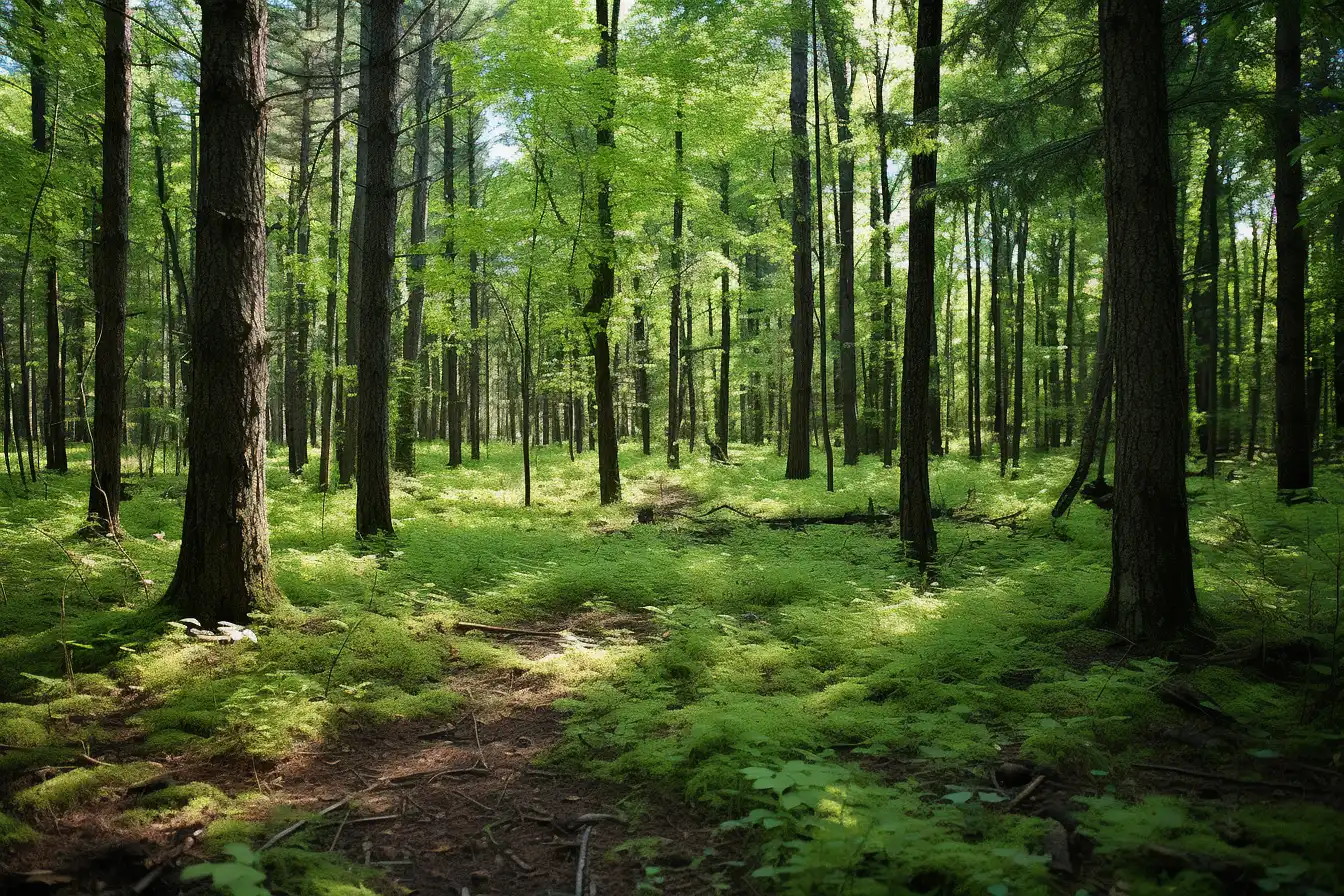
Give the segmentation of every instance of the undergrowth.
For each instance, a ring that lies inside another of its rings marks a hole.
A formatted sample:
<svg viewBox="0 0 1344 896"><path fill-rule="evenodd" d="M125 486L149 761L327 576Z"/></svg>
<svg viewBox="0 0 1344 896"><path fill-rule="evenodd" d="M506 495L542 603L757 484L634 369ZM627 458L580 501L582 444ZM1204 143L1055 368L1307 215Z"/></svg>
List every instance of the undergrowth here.
<svg viewBox="0 0 1344 896"><path fill-rule="evenodd" d="M1143 847L1160 840L1288 892L1329 892L1340 885L1332 841L1318 833L1342 820L1328 808L1185 792L1152 797L1136 768L1154 759L1272 778L1284 762L1339 765L1335 568L1340 558L1338 503L1278 505L1270 476L1254 467L1237 479L1192 480L1192 532L1209 655L1255 644L1266 663L1196 665L1140 656L1090 621L1109 584L1109 516L1084 502L1059 522L1048 515L1072 459L1033 457L1014 480L999 480L996 468L953 457L936 460L932 476L941 564L925 576L905 562L889 525L770 526L749 517L818 516L891 507L897 475L871 460L837 472L837 487L783 480L781 462L762 449L734 446L733 468L691 457L679 472L629 450L622 457L627 503L599 507L593 456L537 451L534 508L522 510L516 449L493 447L485 461L450 472L440 444L420 449L420 476L393 481L396 539L361 544L350 537L354 492L319 493L273 458L268 474L275 576L287 600L250 624L258 641L203 642L157 603L175 562L184 478L165 476L134 482L122 546L81 539L85 478L46 477L42 492L0 498L0 764L12 817L0 814L0 848L20 844L66 809L125 793L164 756L275 758L303 744L337 740L348 727L452 716L461 706L453 669L522 668L566 687L566 738L550 760L556 768L620 781L640 800L684 798L753 845L759 887L786 893L1041 893L1047 879L1043 820L1004 813L991 770L1009 758L1068 782L1074 812L1097 844L1098 889L1123 880L1130 892L1220 892L1217 868L1172 868ZM120 818L128 826L210 820L208 844L253 842L286 822L262 810L245 782L230 794L204 782L183 782L132 799ZM641 617L640 640L573 647L537 661L453 626L458 620L557 627L575 615ZM267 888L274 893L367 893L368 879L316 864L298 839L264 855ZM1196 746L1172 740L1191 720L1160 695L1172 681L1189 682L1231 722L1221 737ZM134 755L121 765L71 768L39 783L35 768L78 765L91 746L129 728ZM1319 493L1344 503L1344 477L1322 470ZM1022 511L1011 528L949 518L994 520ZM655 524L636 524L636 507L654 508ZM725 503L742 512L696 515Z"/></svg>

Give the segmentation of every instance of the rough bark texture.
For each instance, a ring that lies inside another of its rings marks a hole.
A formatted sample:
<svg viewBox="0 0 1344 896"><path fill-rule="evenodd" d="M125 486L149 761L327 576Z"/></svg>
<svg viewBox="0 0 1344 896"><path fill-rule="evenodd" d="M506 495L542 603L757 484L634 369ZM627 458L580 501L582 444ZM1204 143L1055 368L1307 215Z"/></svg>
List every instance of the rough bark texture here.
<svg viewBox="0 0 1344 896"><path fill-rule="evenodd" d="M343 145L342 124L344 88L342 74L344 55L346 2L338 0L332 68L333 83L329 221L327 250L328 278L325 310L327 362L322 389L322 406L321 441L319 457L319 488L325 491L330 488L330 469L337 382L335 369L339 361L338 321L337 308L339 293L340 259L339 245L342 197L342 165Z"/></svg>
<svg viewBox="0 0 1344 896"><path fill-rule="evenodd" d="M792 187L791 228L793 251L793 313L791 325L792 381L790 390L786 479L805 479L810 477L810 436L814 330L814 305L812 288L811 203L811 167L808 151L807 117L808 69L808 10L805 0L792 0L792 20L790 63L790 120Z"/></svg>
<svg viewBox="0 0 1344 896"><path fill-rule="evenodd" d="M368 120L362 122L367 132L367 178L363 240L364 257L360 291L359 378L356 533L361 538L393 530L390 501L389 462L389 387L391 352L391 285L397 202L395 167L397 132L395 93L399 68L398 25L403 0L371 0L364 5L364 14L369 20Z"/></svg>
<svg viewBox="0 0 1344 896"><path fill-rule="evenodd" d="M1306 380L1306 315L1305 288L1307 268L1307 247L1299 210L1303 189L1303 175L1300 161L1292 156L1300 144L1301 22L1300 0L1279 0L1276 4L1274 157L1275 161L1275 196L1278 224L1276 240L1277 264L1276 418L1278 426L1277 469L1279 489L1299 489L1311 487L1313 479L1311 448L1313 422L1308 414Z"/></svg>
<svg viewBox="0 0 1344 896"><path fill-rule="evenodd" d="M1101 0L1100 19L1109 280L1112 289L1110 334L1115 368L1116 448L1112 578L1102 617L1105 623L1134 641L1148 642L1176 634L1190 622L1196 609L1184 474L1184 439L1187 399L1183 347L1180 266L1176 251L1175 201L1168 137L1166 81L1152 74L1164 71L1162 0Z"/></svg>
<svg viewBox="0 0 1344 896"><path fill-rule="evenodd" d="M599 244L592 266L592 288L585 312L595 370L594 385L596 404L600 502L604 505L619 501L621 493L609 327L615 290L615 232L612 217L613 172L615 143L614 121L616 98L616 77L620 0L612 0L609 10L607 0L596 0L596 11L601 34L597 66L607 74L608 97L597 124L597 141L601 163L598 170L597 220Z"/></svg>
<svg viewBox="0 0 1344 896"><path fill-rule="evenodd" d="M180 558L165 599L208 626L221 620L243 623L251 609L265 607L276 594L270 575L265 479L265 416L268 386L268 341L266 325L267 270L264 169L267 17L265 0L207 0L202 5L201 96L201 150L197 216L196 301L191 327L194 374L191 381L192 406L198 411L188 434L189 471Z"/></svg>
<svg viewBox="0 0 1344 896"><path fill-rule="evenodd" d="M119 533L120 469L125 383L124 345L129 248L131 134L131 35L126 0L108 0L104 7L106 31L105 52L105 89L102 166L102 213L95 259L96 336L95 363L96 396L93 429L93 458L88 513L94 528L106 534Z"/></svg>
<svg viewBox="0 0 1344 896"><path fill-rule="evenodd" d="M912 163L908 277L905 334L901 387L900 525L901 539L921 566L927 563L936 549L936 534L933 526L928 465L930 417L930 345L934 337L936 209L933 194L937 177L936 137L939 99L942 20L942 0L919 0L913 111L923 151L914 154Z"/></svg>

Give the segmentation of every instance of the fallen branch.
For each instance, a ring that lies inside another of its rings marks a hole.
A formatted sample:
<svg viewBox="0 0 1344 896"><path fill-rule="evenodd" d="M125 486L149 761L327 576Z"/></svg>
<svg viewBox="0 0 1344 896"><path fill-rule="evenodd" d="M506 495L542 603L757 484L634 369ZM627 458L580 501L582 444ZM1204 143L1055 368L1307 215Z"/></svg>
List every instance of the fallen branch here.
<svg viewBox="0 0 1344 896"><path fill-rule="evenodd" d="M1038 775L1021 790L1008 804L1005 808L1005 811L1012 811L1036 790L1045 780L1045 775Z"/></svg>
<svg viewBox="0 0 1344 896"><path fill-rule="evenodd" d="M549 631L538 631L488 625L484 624L464 622L455 622L453 628L463 631L479 631L488 633L551 638L561 638L566 637L568 633Z"/></svg>
<svg viewBox="0 0 1344 896"><path fill-rule="evenodd" d="M292 824L271 837L259 848L258 852L264 851L292 834L308 823L312 819L304 818ZM316 817L322 817L348 804L352 796L349 795L319 811Z"/></svg>
<svg viewBox="0 0 1344 896"><path fill-rule="evenodd" d="M1150 763L1133 763L1134 768L1142 769L1217 781L1245 786L1266 787L1274 789L1296 789L1305 790L1305 784L1281 781L1247 779L1194 769Z"/></svg>

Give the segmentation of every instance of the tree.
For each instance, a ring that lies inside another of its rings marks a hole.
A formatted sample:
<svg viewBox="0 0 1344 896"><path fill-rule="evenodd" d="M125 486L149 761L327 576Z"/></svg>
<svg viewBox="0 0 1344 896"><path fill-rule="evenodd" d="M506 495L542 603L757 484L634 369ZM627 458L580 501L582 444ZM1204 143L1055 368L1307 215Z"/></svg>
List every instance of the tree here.
<svg viewBox="0 0 1344 896"><path fill-rule="evenodd" d="M403 0L369 0L363 11L368 23L367 119L361 119L361 129L367 132L367 179L363 228L363 260L360 295L358 435L356 533L359 538L393 532L389 474L389 372L391 357L391 280L396 227L397 193L395 178L397 127L395 96L399 66L398 24Z"/></svg>
<svg viewBox="0 0 1344 896"><path fill-rule="evenodd" d="M267 6L264 0L206 0L202 4L201 79L201 153L198 192L195 308L191 323L193 366L191 405L196 411L187 439L190 462L180 556L165 599L208 626L222 620L243 623L252 609L266 607L277 594L270 574L265 472L265 413L268 387L267 282L265 179Z"/></svg>
<svg viewBox="0 0 1344 896"><path fill-rule="evenodd" d="M1100 0L1100 32L1109 284L1112 291L1110 340L1114 340L1116 437L1115 484L1111 585L1101 618L1121 634L1136 641L1151 641L1179 633L1191 620L1196 610L1184 475L1184 430L1187 400L1183 344L1180 264L1176 254L1175 199L1168 136L1166 80L1152 74L1164 71L1162 0Z"/></svg>
<svg viewBox="0 0 1344 896"><path fill-rule="evenodd" d="M1278 324L1276 346L1276 413L1279 435L1277 458L1278 487L1283 490L1309 488L1313 480L1311 445L1314 423L1308 411L1306 377L1306 303L1307 245L1299 210L1304 186L1301 160L1295 156L1301 141L1301 0L1277 0L1275 22L1274 191L1278 224L1276 243L1278 280L1276 302Z"/></svg>
<svg viewBox="0 0 1344 896"><path fill-rule="evenodd" d="M615 142L614 120L616 101L617 50L619 30L620 0L600 0L595 0L600 36L597 68L606 75L605 88L607 95L597 125L597 142L599 149L597 211L598 245L592 267L592 291L584 311L595 371L594 385L597 407L600 502L606 505L620 500L621 490L614 404L609 327L615 290L615 233L612 217L612 191Z"/></svg>
<svg viewBox="0 0 1344 896"><path fill-rule="evenodd" d="M130 21L126 0L109 0L104 6L105 34L105 89L102 158L102 211L95 260L96 329L95 370L96 399L93 428L93 457L88 515L94 530L113 537L120 533L121 455L125 393L125 367L124 348L130 237L131 91L131 48Z"/></svg>
<svg viewBox="0 0 1344 896"><path fill-rule="evenodd" d="M921 566L927 564L936 549L936 534L933 526L929 479L930 357L929 346L934 337L936 207L933 194L937 180L937 132L942 34L942 0L919 0L915 62L914 111L919 146L912 161L908 283L901 386L900 537Z"/></svg>
<svg viewBox="0 0 1344 896"><path fill-rule="evenodd" d="M810 477L810 439L814 328L814 315L811 231L811 168L807 128L808 86L808 8L806 0L791 0L790 91L789 95L792 202L789 210L793 251L793 312L790 341L793 354L789 407L788 454L786 468L786 479L805 479Z"/></svg>

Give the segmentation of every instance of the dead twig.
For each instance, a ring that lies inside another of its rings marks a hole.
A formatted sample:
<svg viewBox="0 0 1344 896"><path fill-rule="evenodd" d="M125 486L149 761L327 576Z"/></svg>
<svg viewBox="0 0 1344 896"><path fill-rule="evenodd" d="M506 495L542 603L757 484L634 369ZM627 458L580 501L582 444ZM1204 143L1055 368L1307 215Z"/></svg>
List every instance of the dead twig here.
<svg viewBox="0 0 1344 896"><path fill-rule="evenodd" d="M305 818L297 821L271 837L259 848L258 852L265 851L304 826L310 819ZM316 817L322 817L348 804L352 796L349 795L319 811Z"/></svg>
<svg viewBox="0 0 1344 896"><path fill-rule="evenodd" d="M1012 811L1034 792L1045 780L1045 775L1038 775L1021 790L1008 804L1005 808L1005 811Z"/></svg>
<svg viewBox="0 0 1344 896"><path fill-rule="evenodd" d="M554 638L565 638L568 633L548 631L538 631L496 626L476 623L462 622L455 622L454 629L462 631L478 631L495 634L500 634Z"/></svg>
<svg viewBox="0 0 1344 896"><path fill-rule="evenodd" d="M1305 790L1305 784L1291 782L1271 780L1259 780L1236 777L1195 769L1148 763L1133 763L1134 768L1217 781L1245 786L1264 787L1279 789L1296 789Z"/></svg>

